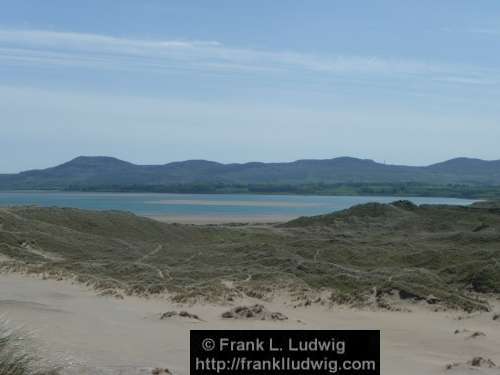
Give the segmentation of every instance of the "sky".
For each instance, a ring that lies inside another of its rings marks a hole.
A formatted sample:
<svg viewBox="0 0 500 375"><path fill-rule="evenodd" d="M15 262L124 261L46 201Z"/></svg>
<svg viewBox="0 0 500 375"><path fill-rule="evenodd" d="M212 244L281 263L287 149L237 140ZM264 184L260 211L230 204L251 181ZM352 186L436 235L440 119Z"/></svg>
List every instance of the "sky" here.
<svg viewBox="0 0 500 375"><path fill-rule="evenodd" d="M284 161L352 156L394 164L425 165L461 156L493 160L500 158L500 1L496 0L370 0L282 0L278 1L192 0L44 0L0 0L0 174L57 165L80 155L108 155L140 164L157 164L190 159L207 159L221 162Z"/></svg>

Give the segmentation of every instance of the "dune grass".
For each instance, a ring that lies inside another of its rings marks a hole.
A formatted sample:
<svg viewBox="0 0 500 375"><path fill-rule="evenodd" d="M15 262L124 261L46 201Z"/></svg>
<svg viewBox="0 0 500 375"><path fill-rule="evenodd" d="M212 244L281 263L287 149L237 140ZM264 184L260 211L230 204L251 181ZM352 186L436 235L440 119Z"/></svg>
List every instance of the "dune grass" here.
<svg viewBox="0 0 500 375"><path fill-rule="evenodd" d="M390 204L366 204L333 214L298 219L282 225L254 226L200 226L167 224L125 213L88 211L73 209L25 207L0 209L0 253L11 261L0 261L0 270L28 272L52 278L71 278L94 287L102 293L112 295L128 294L140 296L167 293L178 302L200 299L219 301L246 295L265 298L286 290L301 298L317 292L332 291L332 302L355 304L398 292L401 297L419 301L438 300L445 306L467 310L483 310L488 308L482 297L500 295L500 211L494 207L481 205L468 207L448 206L416 206L407 201Z"/></svg>
<svg viewBox="0 0 500 375"><path fill-rule="evenodd" d="M57 375L58 371L53 368L49 368L45 365L43 365L41 360L32 354L30 347L30 341L28 337L17 330L11 329L5 321L0 321L0 375Z"/></svg>

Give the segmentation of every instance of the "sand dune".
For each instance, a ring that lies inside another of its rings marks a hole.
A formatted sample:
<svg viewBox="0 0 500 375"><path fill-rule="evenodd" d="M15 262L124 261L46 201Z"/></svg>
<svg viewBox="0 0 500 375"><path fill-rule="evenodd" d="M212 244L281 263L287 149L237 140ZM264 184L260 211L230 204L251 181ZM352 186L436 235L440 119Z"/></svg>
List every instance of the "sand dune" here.
<svg viewBox="0 0 500 375"><path fill-rule="evenodd" d="M152 367L167 367L175 374L188 374L188 359L189 329L380 329L382 334L382 374L392 375L453 374L499 374L499 369L479 368L473 369L465 363L478 356L489 358L495 363L500 364L500 322L492 320L492 312L468 314L457 312L433 312L421 306L411 305L412 312L365 311L336 307L314 306L294 308L281 302L265 303L268 309L284 313L289 319L285 321L244 321L235 319L227 320L221 319L221 313L233 307L204 304L189 306L176 305L162 299L144 299L133 297L118 300L108 297L96 296L95 292L78 285L50 280L43 280L11 274L0 276L0 313L12 322L35 332L35 339L42 349L54 358L65 358L67 374L131 374L148 373ZM181 319L159 319L162 312L185 309L199 316L203 320ZM251 304L258 301L248 299L234 304ZM469 333L480 332L485 333L471 339ZM457 363L447 370L446 364ZM496 301L496 309L500 308Z"/></svg>

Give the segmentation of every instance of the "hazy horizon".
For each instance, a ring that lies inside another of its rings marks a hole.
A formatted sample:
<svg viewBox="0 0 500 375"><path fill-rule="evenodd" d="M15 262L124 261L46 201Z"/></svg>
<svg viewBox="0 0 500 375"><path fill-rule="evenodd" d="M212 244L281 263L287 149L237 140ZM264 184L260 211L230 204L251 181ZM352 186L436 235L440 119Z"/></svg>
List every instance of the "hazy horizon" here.
<svg viewBox="0 0 500 375"><path fill-rule="evenodd" d="M107 155L138 164L153 164L199 158L226 163L255 161L276 162L349 156L390 164L423 166L462 156L490 160L499 159L500 120L500 52L500 3L493 1L421 1L413 3L385 0L373 4L360 1L268 2L258 0L246 3L186 1L89 1L71 4L62 0L41 3L34 0L5 1L0 17L0 110L2 114L0 145L0 174L58 165L79 155Z"/></svg>

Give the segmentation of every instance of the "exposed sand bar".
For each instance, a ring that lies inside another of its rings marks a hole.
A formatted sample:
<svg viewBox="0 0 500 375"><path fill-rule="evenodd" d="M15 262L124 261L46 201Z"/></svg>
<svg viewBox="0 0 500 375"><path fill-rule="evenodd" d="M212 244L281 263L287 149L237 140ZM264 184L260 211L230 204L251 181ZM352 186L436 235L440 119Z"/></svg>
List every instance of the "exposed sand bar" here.
<svg viewBox="0 0 500 375"><path fill-rule="evenodd" d="M382 375L480 374L499 374L499 369L485 369L473 370L463 367L447 371L444 366L451 362L464 362L475 356L489 357L498 364L500 360L500 322L492 320L492 313L471 314L465 319L456 319L466 314L455 312L433 312L418 306L412 306L413 312L376 312L318 306L293 308L280 303L266 304L270 309L286 314L290 319L283 322L224 320L219 315L230 306L198 305L189 307L174 305L164 300L156 299L149 300L127 297L123 300L97 296L94 292L78 285L50 280L44 280L12 275L0 275L0 313L14 324L23 325L26 329L34 330L40 345L50 351L51 355L69 358L82 373L94 374L89 368L104 368L113 370L105 374L135 374L138 368L158 366L168 367L175 374L188 375L188 360L189 330L193 328L202 329L382 329ZM204 322L183 321L179 319L159 320L159 313L183 308L200 316ZM487 335L470 340L466 334L454 334L455 329L483 332ZM238 304L256 302L238 300Z"/></svg>
<svg viewBox="0 0 500 375"><path fill-rule="evenodd" d="M174 205L185 205L208 206L213 206L258 207L297 207L295 208L304 207L319 207L323 205L319 203L295 202L279 201L267 200L269 201L260 200L221 200L211 199L213 200L205 199L167 199L163 200L145 201L145 203L151 204Z"/></svg>
<svg viewBox="0 0 500 375"><path fill-rule="evenodd" d="M247 223L272 223L285 222L297 218L297 215L261 215L263 214L255 215L216 215L210 214L206 215L202 214L190 215L184 215L175 214L171 215L144 215L147 217L164 222L169 223L196 224L202 225L209 224Z"/></svg>

